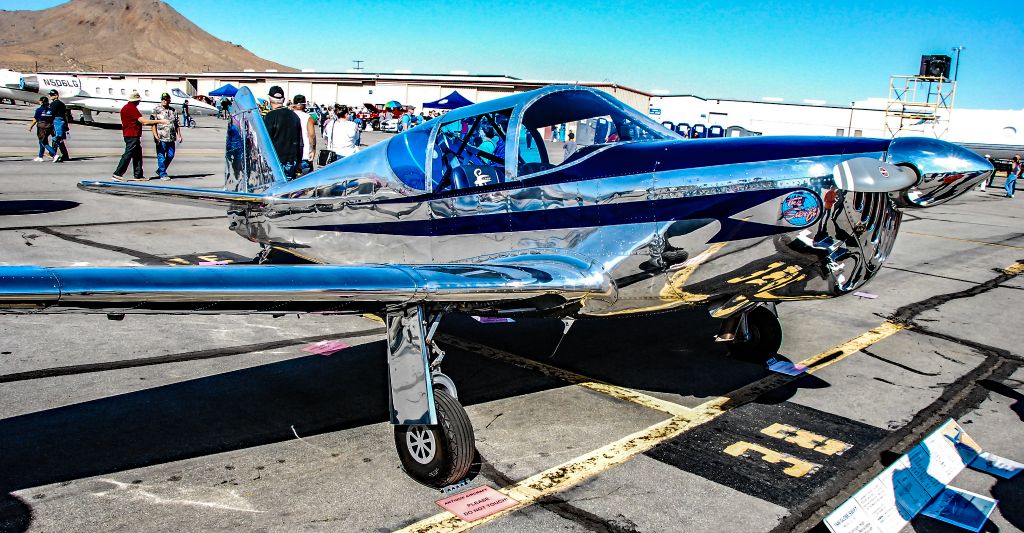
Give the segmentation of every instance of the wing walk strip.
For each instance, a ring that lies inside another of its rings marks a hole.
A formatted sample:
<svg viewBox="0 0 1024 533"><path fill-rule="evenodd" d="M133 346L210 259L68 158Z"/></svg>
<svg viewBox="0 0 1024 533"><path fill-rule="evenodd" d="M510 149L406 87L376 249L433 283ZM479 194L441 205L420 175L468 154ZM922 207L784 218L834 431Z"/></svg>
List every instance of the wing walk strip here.
<svg viewBox="0 0 1024 533"><path fill-rule="evenodd" d="M584 376L489 347L453 337L445 335L438 339L453 346L540 372L607 395L667 413L671 418L562 464L499 490L519 502L516 506L473 522L466 522L448 512L440 513L399 530L405 533L426 533L466 531L534 504L546 496L566 490L602 472L623 463L665 441L683 434L724 414L734 408L749 402L766 392L800 378L776 374L771 375L749 384L724 396L712 399L694 408L689 408L628 389L592 380ZM891 322L885 322L879 326L823 352L798 362L808 368L806 374L814 373L886 338L906 328Z"/></svg>

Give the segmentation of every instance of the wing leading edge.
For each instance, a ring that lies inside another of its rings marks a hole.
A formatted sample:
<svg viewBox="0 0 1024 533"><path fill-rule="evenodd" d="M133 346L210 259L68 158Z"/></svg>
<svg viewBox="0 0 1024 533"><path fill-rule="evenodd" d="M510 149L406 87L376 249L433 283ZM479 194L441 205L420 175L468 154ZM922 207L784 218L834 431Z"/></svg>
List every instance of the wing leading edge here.
<svg viewBox="0 0 1024 533"><path fill-rule="evenodd" d="M614 286L609 278L585 262L561 256L533 257L524 259L478 264L417 265L251 265L208 267L87 267L53 268L29 266L0 266L0 313L205 314L351 313L380 311L385 308L423 302L462 304L479 309L507 309L511 303L518 309L549 308L585 298L614 299Z"/></svg>

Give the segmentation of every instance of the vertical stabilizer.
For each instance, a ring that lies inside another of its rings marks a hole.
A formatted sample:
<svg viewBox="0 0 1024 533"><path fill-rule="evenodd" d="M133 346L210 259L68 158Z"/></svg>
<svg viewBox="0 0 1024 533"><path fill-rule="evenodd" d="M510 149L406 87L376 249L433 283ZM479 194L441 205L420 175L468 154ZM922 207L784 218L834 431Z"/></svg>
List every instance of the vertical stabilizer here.
<svg viewBox="0 0 1024 533"><path fill-rule="evenodd" d="M246 193L261 193L271 186L286 181L282 166L273 147L257 102L249 88L244 87L239 89L230 108L230 119L228 127L225 156L225 190Z"/></svg>

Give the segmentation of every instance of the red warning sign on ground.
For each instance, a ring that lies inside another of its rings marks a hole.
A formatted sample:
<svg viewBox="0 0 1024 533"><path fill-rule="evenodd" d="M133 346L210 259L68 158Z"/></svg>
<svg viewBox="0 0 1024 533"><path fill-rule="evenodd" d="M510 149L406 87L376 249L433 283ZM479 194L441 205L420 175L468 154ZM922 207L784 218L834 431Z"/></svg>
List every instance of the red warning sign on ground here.
<svg viewBox="0 0 1024 533"><path fill-rule="evenodd" d="M517 505L518 501L500 492L489 486L481 486L435 502L441 507L457 516L463 520L471 522Z"/></svg>

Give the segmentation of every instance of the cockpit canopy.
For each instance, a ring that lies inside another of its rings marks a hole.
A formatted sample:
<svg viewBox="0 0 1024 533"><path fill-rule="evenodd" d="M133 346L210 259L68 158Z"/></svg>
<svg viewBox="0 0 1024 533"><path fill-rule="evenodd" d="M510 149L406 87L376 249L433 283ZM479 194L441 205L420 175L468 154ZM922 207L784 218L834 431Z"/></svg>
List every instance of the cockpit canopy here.
<svg viewBox="0 0 1024 533"><path fill-rule="evenodd" d="M456 110L391 139L388 146L388 158L393 170L404 183L417 189L440 192L478 187L521 179L559 167L573 164L588 155L618 143L678 139L677 135L605 93L587 87L571 86L552 86L541 90L482 103Z"/></svg>

